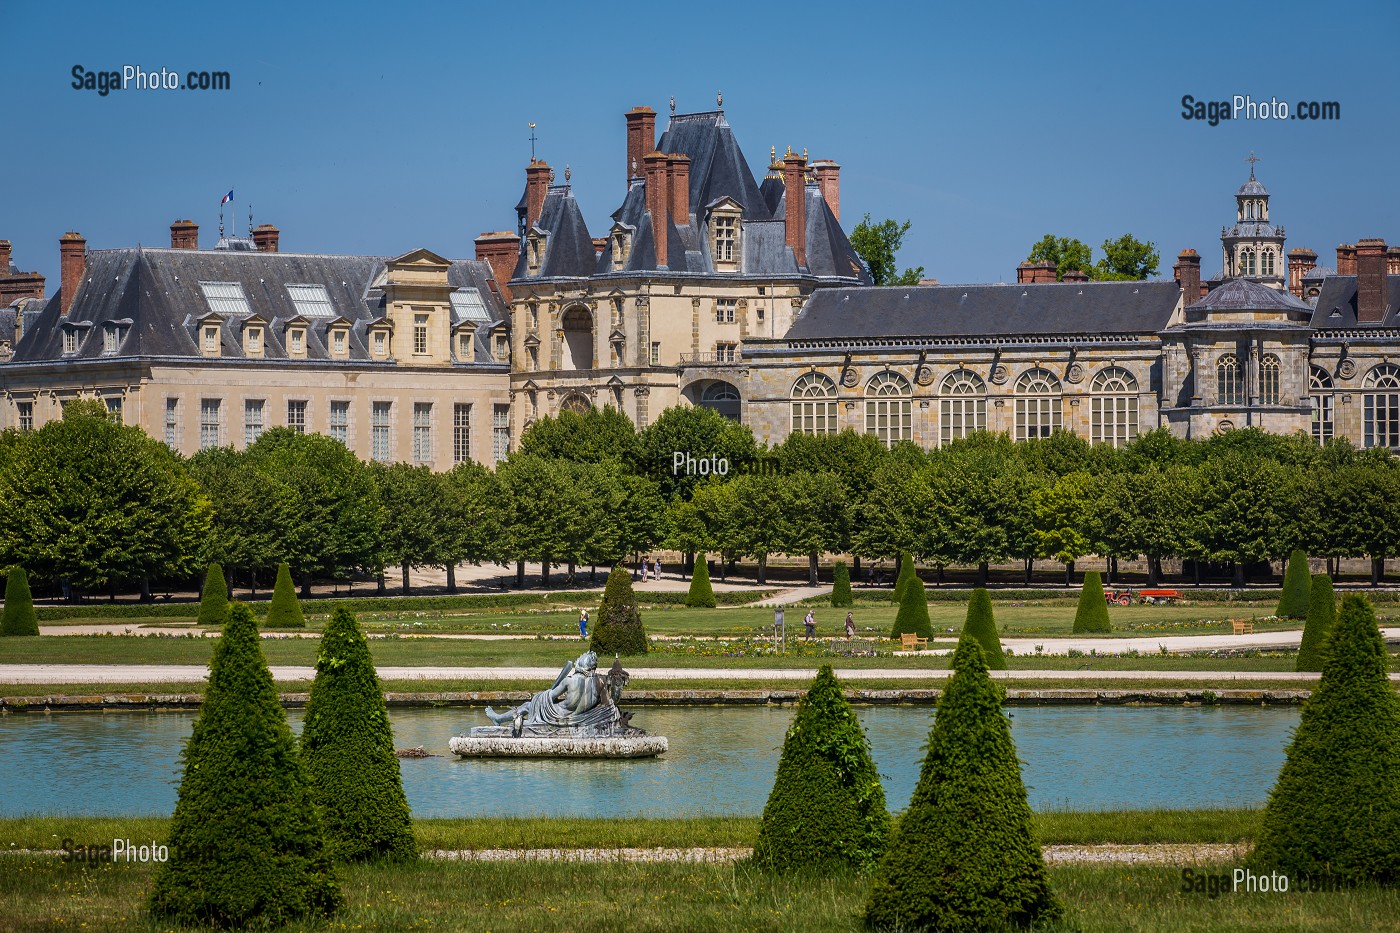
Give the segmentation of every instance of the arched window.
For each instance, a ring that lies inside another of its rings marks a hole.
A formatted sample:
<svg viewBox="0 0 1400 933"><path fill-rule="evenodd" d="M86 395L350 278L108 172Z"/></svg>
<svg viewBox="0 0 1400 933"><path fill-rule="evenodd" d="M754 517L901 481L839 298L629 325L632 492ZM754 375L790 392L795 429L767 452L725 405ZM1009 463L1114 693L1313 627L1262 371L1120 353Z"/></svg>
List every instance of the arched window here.
<svg viewBox="0 0 1400 933"><path fill-rule="evenodd" d="M1261 405L1278 405L1280 401L1280 385L1281 363L1279 357L1273 354L1266 354L1260 359L1259 368L1259 400Z"/></svg>
<svg viewBox="0 0 1400 933"><path fill-rule="evenodd" d="M1100 371L1093 379L1091 385L1091 439L1093 443L1106 443L1116 447L1123 446L1134 440L1138 432L1138 382L1131 373L1121 367L1109 367Z"/></svg>
<svg viewBox="0 0 1400 933"><path fill-rule="evenodd" d="M1380 364L1370 371L1364 380L1363 411L1364 424L1363 447L1377 447L1400 448L1400 368L1392 364Z"/></svg>
<svg viewBox="0 0 1400 933"><path fill-rule="evenodd" d="M986 429L986 387L984 381L977 375L969 370L959 369L948 375L943 381L940 388L941 443L946 444L955 439L966 437L971 432Z"/></svg>
<svg viewBox="0 0 1400 933"><path fill-rule="evenodd" d="M889 448L898 440L912 440L912 411L911 386L907 379L894 371L886 370L878 373L869 380L866 387L865 414L866 433L876 436Z"/></svg>
<svg viewBox="0 0 1400 933"><path fill-rule="evenodd" d="M1224 405L1238 405L1244 403L1244 394L1243 381L1238 359L1234 354L1224 354L1219 359L1216 367L1217 387L1217 403Z"/></svg>
<svg viewBox="0 0 1400 933"><path fill-rule="evenodd" d="M586 413L591 407L590 401L583 395L579 393L571 393L562 400L560 406L560 413L567 412L571 412L581 415Z"/></svg>
<svg viewBox="0 0 1400 933"><path fill-rule="evenodd" d="M836 384L832 379L818 372L809 372L800 377L794 385L792 392L792 432L797 433L820 434L833 434L837 432L837 417Z"/></svg>
<svg viewBox="0 0 1400 933"><path fill-rule="evenodd" d="M1310 390L1309 397L1312 409L1312 436L1320 445L1334 437L1334 410L1333 381L1326 369L1313 365L1310 372Z"/></svg>
<svg viewBox="0 0 1400 933"><path fill-rule="evenodd" d="M1253 201L1247 201L1245 205L1245 220L1253 220L1255 215L1254 212L1255 206Z"/></svg>
<svg viewBox="0 0 1400 933"><path fill-rule="evenodd" d="M1275 273L1274 251L1270 249L1266 249L1262 251L1262 263L1261 274L1265 276L1273 276Z"/></svg>
<svg viewBox="0 0 1400 933"><path fill-rule="evenodd" d="M733 420L740 420L740 410L741 400L737 388L728 382L717 381L709 384L701 392L700 403L703 407L710 408L724 416Z"/></svg>
<svg viewBox="0 0 1400 933"><path fill-rule="evenodd" d="M1255 252L1251 249L1247 248L1241 251L1240 274L1246 276L1251 276L1256 274L1256 261Z"/></svg>
<svg viewBox="0 0 1400 933"><path fill-rule="evenodd" d="M594 350L593 315L586 308L574 307L565 312L562 318L563 342L563 370L584 370L593 368Z"/></svg>
<svg viewBox="0 0 1400 933"><path fill-rule="evenodd" d="M1016 440L1037 437L1047 437L1061 425L1061 387L1058 379L1047 370L1036 368L1023 373L1015 383L1015 414Z"/></svg>

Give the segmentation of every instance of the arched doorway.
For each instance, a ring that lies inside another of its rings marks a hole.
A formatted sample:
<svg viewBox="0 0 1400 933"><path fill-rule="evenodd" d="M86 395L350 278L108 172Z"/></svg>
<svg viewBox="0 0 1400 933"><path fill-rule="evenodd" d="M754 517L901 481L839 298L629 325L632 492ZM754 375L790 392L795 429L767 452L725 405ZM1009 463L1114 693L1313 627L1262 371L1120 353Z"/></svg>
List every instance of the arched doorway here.
<svg viewBox="0 0 1400 933"><path fill-rule="evenodd" d="M727 418L737 421L741 420L741 399L738 389L732 384L722 381L713 381L704 385L699 394L698 403L702 406L712 409Z"/></svg>

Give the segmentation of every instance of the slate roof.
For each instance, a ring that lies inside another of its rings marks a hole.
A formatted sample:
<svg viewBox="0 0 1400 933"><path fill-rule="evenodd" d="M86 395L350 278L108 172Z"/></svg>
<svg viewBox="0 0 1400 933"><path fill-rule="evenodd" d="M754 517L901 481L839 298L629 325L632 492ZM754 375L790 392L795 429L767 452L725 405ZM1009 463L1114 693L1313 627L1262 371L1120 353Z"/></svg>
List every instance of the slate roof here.
<svg viewBox="0 0 1400 933"><path fill-rule="evenodd" d="M854 338L1014 336L1064 334L1150 334L1166 327L1181 295L1175 282L1136 282L1054 283L1027 285L969 285L819 289L812 294L784 338L789 341Z"/></svg>
<svg viewBox="0 0 1400 933"><path fill-rule="evenodd" d="M368 362L365 336L368 324L384 314L383 292L377 286L385 270L385 259L377 257L202 250L136 249L90 250L84 277L69 315L62 317L57 296L48 301L17 347L14 362L121 357L202 357L196 338L198 321L213 311L199 283L203 282L239 282L252 312L266 319L264 359L286 358L282 325L298 313L285 286L291 284L324 285L332 307L331 316L308 319L307 359L330 359L326 346L327 324L340 317L352 322L349 359ZM490 286L491 270L487 263L460 259L449 266L448 284L477 289L493 321L505 319L505 306ZM221 356L228 358L243 357L239 326L249 315L223 315ZM116 354L103 353L102 323L117 322L126 330ZM63 324L80 325L79 350L74 354L62 354ZM484 327L477 330L476 363L492 363Z"/></svg>
<svg viewBox="0 0 1400 933"><path fill-rule="evenodd" d="M1324 281L1312 311L1311 325L1316 330L1343 329L1361 329L1377 327L1400 327L1400 276L1390 275L1387 282L1388 309L1381 324L1360 324L1357 320L1357 284L1355 275L1330 275Z"/></svg>
<svg viewBox="0 0 1400 933"><path fill-rule="evenodd" d="M1203 298L1187 307L1187 311L1235 311L1239 310L1309 312L1311 307L1286 291L1269 287L1246 278L1233 278L1211 291Z"/></svg>
<svg viewBox="0 0 1400 933"><path fill-rule="evenodd" d="M547 190L541 213L534 226L538 230L546 233L545 250L538 277L586 277L592 274L596 265L596 250L580 208L569 185L550 185ZM520 253L512 278L526 278L527 265L523 238Z"/></svg>
<svg viewBox="0 0 1400 933"><path fill-rule="evenodd" d="M669 154L683 154L689 157L690 205L701 225L705 223L707 215L702 209L723 197L731 197L743 206L743 219L748 220L767 220L773 216L767 210L755 180L722 111L673 115L657 144L657 150Z"/></svg>
<svg viewBox="0 0 1400 933"><path fill-rule="evenodd" d="M1278 238L1284 235L1281 228L1269 223L1253 221L1235 223L1224 232L1224 236L1236 238Z"/></svg>
<svg viewBox="0 0 1400 933"><path fill-rule="evenodd" d="M1268 196L1267 189L1251 175L1250 179L1240 186L1237 192L1237 196Z"/></svg>

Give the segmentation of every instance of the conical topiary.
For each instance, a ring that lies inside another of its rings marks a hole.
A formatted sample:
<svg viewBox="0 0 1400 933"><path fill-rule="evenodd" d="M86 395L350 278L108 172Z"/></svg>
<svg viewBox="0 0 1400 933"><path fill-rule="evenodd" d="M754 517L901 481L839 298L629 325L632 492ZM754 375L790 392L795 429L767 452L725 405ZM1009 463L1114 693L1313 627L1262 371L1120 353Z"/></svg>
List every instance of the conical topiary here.
<svg viewBox="0 0 1400 933"><path fill-rule="evenodd" d="M835 608L849 608L853 606L853 597L851 588L848 568L844 561L837 561L834 566L833 575L833 586L831 598L831 606Z"/></svg>
<svg viewBox="0 0 1400 933"><path fill-rule="evenodd" d="M221 626L225 621L228 609L228 588L220 564L211 562L206 572L198 614L198 624L202 626Z"/></svg>
<svg viewBox="0 0 1400 933"><path fill-rule="evenodd" d="M891 598L892 602L897 605L902 605L904 588L911 579L917 577L912 556L908 554L902 554L898 573Z"/></svg>
<svg viewBox="0 0 1400 933"><path fill-rule="evenodd" d="M824 665L799 705L786 737L772 790L766 803L752 861L765 868L782 871L824 871L872 868L883 853L890 830L890 820L881 783L864 732L829 665Z"/></svg>
<svg viewBox="0 0 1400 933"><path fill-rule="evenodd" d="M1335 621L1336 611L1334 590L1331 578L1326 574L1317 574L1312 577L1309 608L1300 646L1296 670L1302 672L1321 672L1323 663L1323 647Z"/></svg>
<svg viewBox="0 0 1400 933"><path fill-rule="evenodd" d="M590 649L600 656L609 654L632 655L647 653L648 645L636 598L632 588L630 574L621 564L616 564L609 576L598 612L598 619L591 636Z"/></svg>
<svg viewBox="0 0 1400 933"><path fill-rule="evenodd" d="M702 553L697 556L694 570L685 602L688 607L707 608L716 608L716 600L710 583L706 555Z"/></svg>
<svg viewBox="0 0 1400 933"><path fill-rule="evenodd" d="M253 615L242 603L233 603L213 654L205 696L183 755L183 775L170 827L169 858L156 873L149 909L155 917L175 924L224 927L277 926L302 918L332 915L342 901L293 734L288 725L260 646Z"/></svg>
<svg viewBox="0 0 1400 933"><path fill-rule="evenodd" d="M39 635L38 621L25 571L22 567L13 567L7 576L5 592L5 602L3 614L0 618L0 636L14 636Z"/></svg>
<svg viewBox="0 0 1400 933"><path fill-rule="evenodd" d="M288 565L284 562L279 565L277 577L264 626L268 628L305 628L305 622Z"/></svg>
<svg viewBox="0 0 1400 933"><path fill-rule="evenodd" d="M914 577L904 585L903 595L891 633L891 638L897 638L904 634L913 634L925 638L931 637L932 633L925 586L921 579Z"/></svg>
<svg viewBox="0 0 1400 933"><path fill-rule="evenodd" d="M302 755L314 800L320 809L328 851L336 861L361 861L415 858L417 852L384 697L368 645L353 613L343 607L335 609L322 637L301 738Z"/></svg>
<svg viewBox="0 0 1400 933"><path fill-rule="evenodd" d="M1284 764L1264 811L1261 828L1249 864L1257 870L1283 872L1296 885L1299 878L1322 879L1324 883L1400 885L1400 697L1388 679L1388 658L1372 606L1363 595L1347 595L1325 644L1320 682L1304 706Z"/></svg>
<svg viewBox="0 0 1400 933"><path fill-rule="evenodd" d="M1307 555L1301 550L1294 550L1290 556L1286 568L1282 594L1275 615L1281 618L1307 618L1310 602L1310 592L1312 579L1309 568Z"/></svg>
<svg viewBox="0 0 1400 933"><path fill-rule="evenodd" d="M1032 817L1008 720L1000 708L1001 693L990 679L980 644L965 631L952 658L953 675L940 698L918 784L875 875L865 911L866 926L878 929L970 931L1021 929L1056 919L1063 910L1051 891L1041 850L1032 828Z"/></svg>
<svg viewBox="0 0 1400 933"><path fill-rule="evenodd" d="M1073 633L1107 633L1112 631L1107 606L1099 572L1089 570L1085 575L1080 598L1072 629Z"/></svg>
<svg viewBox="0 0 1400 933"><path fill-rule="evenodd" d="M984 662L988 668L998 670L1007 668L1005 656L997 633L991 601L987 590L981 587L974 589L970 598L963 633L972 635L982 647L984 654Z"/></svg>

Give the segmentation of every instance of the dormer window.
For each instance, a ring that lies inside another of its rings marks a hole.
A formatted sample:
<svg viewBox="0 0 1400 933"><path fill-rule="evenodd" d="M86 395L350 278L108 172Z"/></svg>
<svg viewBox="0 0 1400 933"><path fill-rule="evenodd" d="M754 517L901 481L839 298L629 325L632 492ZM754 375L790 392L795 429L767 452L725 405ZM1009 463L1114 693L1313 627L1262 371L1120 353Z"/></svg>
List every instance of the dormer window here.
<svg viewBox="0 0 1400 933"><path fill-rule="evenodd" d="M297 357L306 357L306 331L305 327L299 326L288 328L288 352L290 356Z"/></svg>
<svg viewBox="0 0 1400 933"><path fill-rule="evenodd" d="M220 327L215 324L207 324L201 326L202 336L202 348L204 356L218 356L220 349Z"/></svg>
<svg viewBox="0 0 1400 933"><path fill-rule="evenodd" d="M263 328L259 326L244 326L244 352L247 357L261 357L263 353Z"/></svg>
<svg viewBox="0 0 1400 933"><path fill-rule="evenodd" d="M388 344L386 331L382 329L373 332L372 343L373 353L375 357L380 358L386 357Z"/></svg>
<svg viewBox="0 0 1400 933"><path fill-rule="evenodd" d="M104 327L103 336L103 350L104 354L115 354L119 349L121 341L121 330L116 324L109 324Z"/></svg>
<svg viewBox="0 0 1400 933"><path fill-rule="evenodd" d="M337 357L345 357L348 353L348 332L346 328L342 327L332 329L331 334L332 354Z"/></svg>
<svg viewBox="0 0 1400 933"><path fill-rule="evenodd" d="M496 333L494 340L494 356L499 361L505 361L508 357L508 337L503 333Z"/></svg>
<svg viewBox="0 0 1400 933"><path fill-rule="evenodd" d="M460 361L471 361L473 356L472 352L472 334L469 332L462 332L458 334L458 357Z"/></svg>
<svg viewBox="0 0 1400 933"><path fill-rule="evenodd" d="M542 263L542 244L538 234L532 233L527 237L527 274L531 276L539 275Z"/></svg>
<svg viewBox="0 0 1400 933"><path fill-rule="evenodd" d="M63 354L73 354L77 352L78 348L78 334L76 330L70 327L63 330Z"/></svg>
<svg viewBox="0 0 1400 933"><path fill-rule="evenodd" d="M726 197L713 211L710 216L711 249L714 263L717 271L737 272L740 259L741 210L738 204Z"/></svg>
<svg viewBox="0 0 1400 933"><path fill-rule="evenodd" d="M612 265L613 270L620 270L625 266L630 254L631 238L630 231L625 227L618 225L613 230L611 235Z"/></svg>

